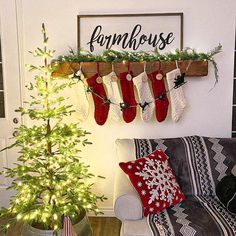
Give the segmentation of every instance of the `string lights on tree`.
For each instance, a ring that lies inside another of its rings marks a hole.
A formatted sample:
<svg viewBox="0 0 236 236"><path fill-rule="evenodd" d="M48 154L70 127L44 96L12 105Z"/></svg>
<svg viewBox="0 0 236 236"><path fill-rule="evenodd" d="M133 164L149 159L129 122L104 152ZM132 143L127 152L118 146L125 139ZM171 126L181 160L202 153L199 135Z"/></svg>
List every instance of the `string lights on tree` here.
<svg viewBox="0 0 236 236"><path fill-rule="evenodd" d="M26 102L24 107L20 107L17 111L23 115L27 115L32 121L37 121L37 125L22 125L16 129L15 143L3 150L15 147L19 149L19 155L15 167L5 169L2 174L13 179L9 188L15 190L16 194L10 199L10 208L2 208L0 211L0 218L9 219L5 225L1 225L2 231L7 231L9 227L18 222L35 226L41 229L54 230L55 235L62 226L64 216L69 216L73 224L78 222L77 221L82 209L92 211L96 214L101 213L97 206L97 202L105 200L104 195L100 196L93 194L91 189L92 185L90 179L95 176L89 172L88 166L83 163L78 155L81 151L81 147L91 143L85 138L89 133L83 130L75 123L66 123L62 120L67 116L69 116L74 112L71 105L65 105L65 99L60 94L67 86L71 87L74 83L70 81L58 84L57 78L50 76L55 68L48 60L52 58L54 51L47 49L48 36L47 38L44 25L42 25L43 41L44 45L43 49L38 48L31 54L43 60L43 66L28 65L29 71L34 71L38 72L33 83L26 87L31 93L31 100Z"/></svg>

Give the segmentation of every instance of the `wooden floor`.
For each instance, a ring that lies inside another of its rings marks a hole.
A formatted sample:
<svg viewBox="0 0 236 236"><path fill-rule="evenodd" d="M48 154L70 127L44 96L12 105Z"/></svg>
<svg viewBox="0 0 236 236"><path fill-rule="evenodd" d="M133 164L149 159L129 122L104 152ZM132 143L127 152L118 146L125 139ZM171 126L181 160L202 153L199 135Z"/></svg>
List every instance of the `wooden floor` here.
<svg viewBox="0 0 236 236"><path fill-rule="evenodd" d="M89 220L91 224L93 231L93 236L118 236L120 235L120 231L121 223L118 219L109 217L90 217Z"/></svg>
<svg viewBox="0 0 236 236"><path fill-rule="evenodd" d="M89 217L89 220L91 224L93 231L93 236L119 236L120 231L121 223L118 219L111 217ZM20 236L20 226L16 226L15 228L11 229L7 235L8 236ZM2 234L0 234L0 236L5 236Z"/></svg>

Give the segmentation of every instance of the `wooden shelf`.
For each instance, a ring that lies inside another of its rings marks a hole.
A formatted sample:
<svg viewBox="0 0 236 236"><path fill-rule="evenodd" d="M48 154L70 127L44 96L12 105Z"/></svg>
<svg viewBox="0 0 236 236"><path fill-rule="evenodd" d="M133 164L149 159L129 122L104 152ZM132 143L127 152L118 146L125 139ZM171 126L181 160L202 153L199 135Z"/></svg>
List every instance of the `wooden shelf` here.
<svg viewBox="0 0 236 236"><path fill-rule="evenodd" d="M186 76L198 77L207 76L208 74L208 61L193 61L189 67L188 71L186 72ZM64 62L59 64L59 69L53 72L53 76L63 76L67 77L68 75L73 74L74 71L78 71L80 68L80 63L74 62ZM82 70L86 78L93 76L97 71L97 62L83 62L82 66ZM99 72L101 76L107 75L111 72L112 68L112 64L109 62L98 62L99 66ZM143 62L130 62L130 70L132 70L134 75L135 76L143 72L144 66ZM176 68L176 63L173 61L169 62L163 61L161 64L161 69L164 74ZM126 72L128 69L128 63L116 62L118 63L114 63L114 69L118 76L122 72ZM147 73L153 72L153 71L157 70L158 66L158 62L147 62L146 69ZM178 61L179 69L180 67L181 73L185 71L190 61L186 60L187 61Z"/></svg>

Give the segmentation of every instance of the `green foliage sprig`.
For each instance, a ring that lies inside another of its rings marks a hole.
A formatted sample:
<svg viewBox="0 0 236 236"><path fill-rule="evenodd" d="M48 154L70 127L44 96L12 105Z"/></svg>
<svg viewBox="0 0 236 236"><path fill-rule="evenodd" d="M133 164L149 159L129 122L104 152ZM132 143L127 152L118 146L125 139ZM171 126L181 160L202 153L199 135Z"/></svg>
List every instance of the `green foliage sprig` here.
<svg viewBox="0 0 236 236"><path fill-rule="evenodd" d="M157 50L150 52L143 52L145 51L135 52L120 51L112 50L106 50L101 54L92 54L91 52L83 50L84 49L79 49L77 53L76 53L71 49L68 55L59 56L59 61L64 62L62 61L75 62L81 61L86 62L97 62L95 61L104 62L114 62L131 61L135 62L144 61L164 61L187 60L212 60L214 55L222 51L222 47L220 43L219 45L209 52L207 53L199 53L194 50L196 49L187 48L183 50L176 49L175 53L169 52L164 54L160 54Z"/></svg>
<svg viewBox="0 0 236 236"><path fill-rule="evenodd" d="M143 52L145 51L135 52L120 51L112 50L106 50L101 54L92 54L91 52L83 50L84 49L79 49L77 53L76 53L71 49L68 55L59 56L58 60L61 62L66 62L64 61L71 62L120 62L127 61L136 62L140 62L147 61L145 62L162 61L180 61L184 60L203 61L208 61L212 62L214 67L215 73L216 82L218 82L219 75L218 74L218 69L216 61L214 60L214 56L222 51L222 45L220 44L209 52L205 53L202 52L198 53L195 49L189 48L185 48L184 50L176 49L175 53L170 52L162 54L155 50L151 52Z"/></svg>
<svg viewBox="0 0 236 236"><path fill-rule="evenodd" d="M6 168L2 174L13 179L9 189L14 189L16 193L10 200L10 207L0 209L0 218L7 219L7 223L0 226L0 229L6 232L9 228L17 222L24 224L38 225L43 229L47 229L54 230L55 235L63 225L63 218L65 214L70 217L75 224L82 210L92 211L96 214L101 213L97 206L97 202L105 200L107 198L92 193L92 188L91 179L94 175L89 172L88 166L83 163L78 155L82 147L90 143L86 137L89 133L83 130L75 123L64 123L62 119L66 116L70 116L73 111L72 106L64 104L65 100L60 94L64 88L74 85L68 81L58 84L57 78L50 76L54 70L53 66L48 60L53 57L53 51L47 49L47 44L48 40L44 25L42 25L43 41L44 46L43 49L38 48L32 52L33 56L41 58L43 62L42 66L28 65L29 70L37 72L33 82L27 87L31 94L31 100L26 102L24 106L16 110L32 120L37 120L37 125L22 125L16 129L17 133L14 144L6 148L18 147L19 151L17 162L13 168Z"/></svg>

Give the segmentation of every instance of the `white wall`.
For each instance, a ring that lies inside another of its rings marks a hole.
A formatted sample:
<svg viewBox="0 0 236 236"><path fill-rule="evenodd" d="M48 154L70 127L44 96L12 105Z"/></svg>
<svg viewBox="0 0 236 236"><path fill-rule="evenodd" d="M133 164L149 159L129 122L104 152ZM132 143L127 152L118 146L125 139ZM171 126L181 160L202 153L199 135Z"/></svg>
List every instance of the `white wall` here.
<svg viewBox="0 0 236 236"><path fill-rule="evenodd" d="M151 0L146 1L140 0L121 0L117 1L95 0L49 0L34 1L32 0L22 0L22 16L23 28L20 34L23 44L24 55L22 59L24 63L31 63L36 61L26 52L33 49L41 43L41 37L40 28L43 21L46 25L50 40L50 47L56 50L56 55L66 54L69 46L76 49L77 35L77 14L118 13L184 12L184 46L190 46L197 50L206 52L221 43L223 46L223 52L216 57L219 68L220 78L219 82L215 88L210 92L215 80L212 66L209 67L209 76L201 78L190 78L188 83L184 87L185 92L188 103L188 106L182 119L179 123L174 123L169 119L161 124L154 121L149 123L145 123L137 119L130 124L107 122L102 128L96 124L93 118L93 104L90 100L91 107L89 119L84 122L80 126L92 133L90 139L94 144L83 151L84 160L90 164L93 173L105 176L106 180L98 180L95 189L96 192L105 194L108 198L106 202L100 206L108 209L112 207L113 193L113 184L116 159L115 148L115 140L118 138L143 138L172 137L197 134L200 135L230 137L231 131L231 123L233 71L233 57L235 30L235 14L236 4L235 0L216 1L214 0L200 0L196 1L184 0L167 0L163 1ZM30 76L25 72L26 81Z"/></svg>

